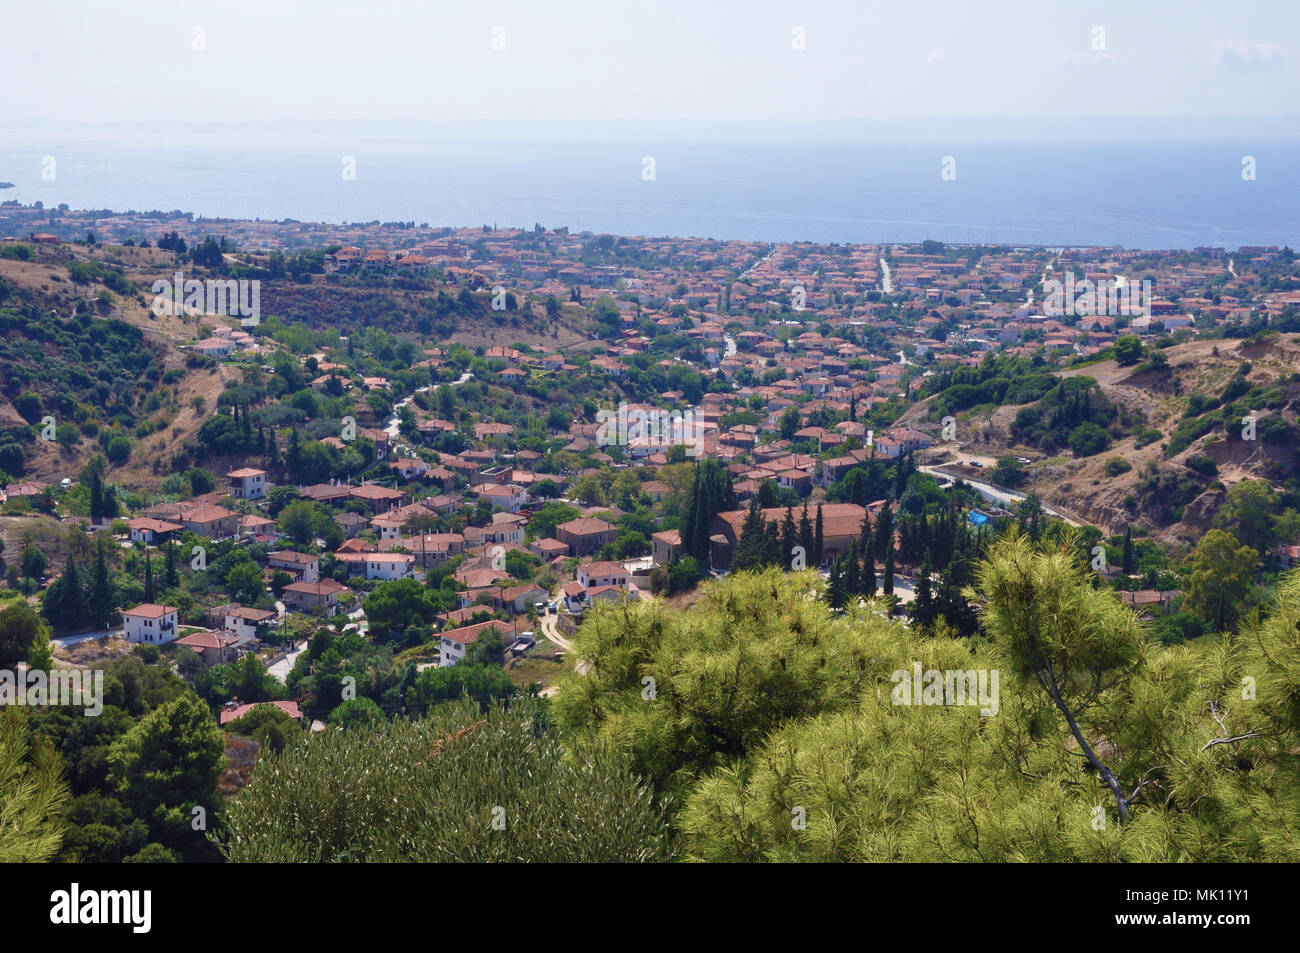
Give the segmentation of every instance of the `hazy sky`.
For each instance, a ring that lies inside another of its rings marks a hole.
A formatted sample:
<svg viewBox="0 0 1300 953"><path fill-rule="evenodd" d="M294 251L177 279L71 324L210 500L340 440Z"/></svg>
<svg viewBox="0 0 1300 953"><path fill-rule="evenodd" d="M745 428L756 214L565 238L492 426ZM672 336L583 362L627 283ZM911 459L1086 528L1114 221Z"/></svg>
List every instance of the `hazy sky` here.
<svg viewBox="0 0 1300 953"><path fill-rule="evenodd" d="M941 2L807 2L679 0L474 0L353 0L63 0L50 4L0 0L0 36L5 37L6 81L0 87L0 119L241 121L293 118L796 120L957 116L1181 116L1296 113L1300 78L1300 2L1232 2Z"/></svg>

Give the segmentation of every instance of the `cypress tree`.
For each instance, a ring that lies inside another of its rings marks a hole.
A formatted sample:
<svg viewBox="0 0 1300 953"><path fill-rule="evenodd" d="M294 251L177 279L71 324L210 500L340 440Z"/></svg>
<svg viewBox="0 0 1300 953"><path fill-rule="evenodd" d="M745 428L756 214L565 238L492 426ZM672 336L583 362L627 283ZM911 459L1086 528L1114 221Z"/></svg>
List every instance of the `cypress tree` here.
<svg viewBox="0 0 1300 953"><path fill-rule="evenodd" d="M178 576L175 544L169 540L165 548L165 584L168 589L178 586L179 582Z"/></svg>
<svg viewBox="0 0 1300 953"><path fill-rule="evenodd" d="M115 607L115 600L102 537L97 546L95 569L89 599L89 608L91 617L96 624L106 623L111 616Z"/></svg>
<svg viewBox="0 0 1300 953"><path fill-rule="evenodd" d="M877 555L884 559L887 550L893 550L893 518L889 502L886 501L877 517L876 526L876 537L875 542Z"/></svg>
<svg viewBox="0 0 1300 953"><path fill-rule="evenodd" d="M282 465L275 429L272 429L268 436L267 463L268 468L274 470L278 470Z"/></svg>
<svg viewBox="0 0 1300 953"><path fill-rule="evenodd" d="M884 562L884 569L882 590L885 595L892 595L894 591L894 548L891 541L891 543L886 550Z"/></svg>
<svg viewBox="0 0 1300 953"><path fill-rule="evenodd" d="M782 549L781 530L776 520L767 521L764 536L763 559L762 566L784 566L788 563L782 558Z"/></svg>
<svg viewBox="0 0 1300 953"><path fill-rule="evenodd" d="M841 562L838 558L830 564L827 594L827 600L832 608L843 608L845 601L845 596L843 583Z"/></svg>
<svg viewBox="0 0 1300 953"><path fill-rule="evenodd" d="M933 622L935 618L935 609L930 577L932 572L932 568L928 552L922 564L921 573L916 586L916 596L910 611L911 620L922 628L928 628Z"/></svg>
<svg viewBox="0 0 1300 953"><path fill-rule="evenodd" d="M824 539L823 530L823 515L821 503L819 504L817 510L815 525L814 542L814 565L819 567L822 564Z"/></svg>
<svg viewBox="0 0 1300 953"><path fill-rule="evenodd" d="M863 553L862 586L862 591L868 598L874 598L877 594L877 579L873 549L869 544Z"/></svg>
<svg viewBox="0 0 1300 953"><path fill-rule="evenodd" d="M793 557L794 548L798 543L798 537L791 507L787 506L783 524L781 538L782 560L785 567L789 568Z"/></svg>
<svg viewBox="0 0 1300 953"><path fill-rule="evenodd" d="M146 547L145 554L146 560L144 582L144 601L147 603L154 603L156 594L154 584L150 551Z"/></svg>
<svg viewBox="0 0 1300 953"><path fill-rule="evenodd" d="M845 567L843 586L845 594L850 597L855 597L861 595L862 588L861 583L858 545L855 540L850 550Z"/></svg>
<svg viewBox="0 0 1300 953"><path fill-rule="evenodd" d="M98 469L92 469L90 476L90 517L93 522L99 520L103 513L103 485Z"/></svg>
<svg viewBox="0 0 1300 953"><path fill-rule="evenodd" d="M1122 565L1122 571L1127 575L1132 575L1136 573L1136 563L1135 552L1132 540L1132 526L1130 523L1126 529L1125 539L1123 544Z"/></svg>
<svg viewBox="0 0 1300 953"><path fill-rule="evenodd" d="M815 549L812 525L808 515L807 503L805 500L799 526L799 534L800 544L804 549L806 558L810 566L817 565L814 561Z"/></svg>
<svg viewBox="0 0 1300 953"><path fill-rule="evenodd" d="M751 499L749 511L744 521L732 560L732 568L736 570L754 569L762 565L766 555L766 530L758 504L757 497Z"/></svg>

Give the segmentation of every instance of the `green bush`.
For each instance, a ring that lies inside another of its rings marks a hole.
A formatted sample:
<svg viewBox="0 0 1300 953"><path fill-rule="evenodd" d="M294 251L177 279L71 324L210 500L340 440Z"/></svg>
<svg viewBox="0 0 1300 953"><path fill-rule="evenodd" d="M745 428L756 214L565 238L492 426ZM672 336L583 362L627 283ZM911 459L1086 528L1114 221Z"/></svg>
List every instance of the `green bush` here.
<svg viewBox="0 0 1300 953"><path fill-rule="evenodd" d="M483 713L472 701L438 706L422 721L395 720L377 732L330 730L292 742L280 755L259 760L253 780L228 806L219 847L229 862L615 862L664 860L671 854L666 824L648 789L630 773L621 757L598 750L571 757L545 724L544 702L525 702Z"/></svg>

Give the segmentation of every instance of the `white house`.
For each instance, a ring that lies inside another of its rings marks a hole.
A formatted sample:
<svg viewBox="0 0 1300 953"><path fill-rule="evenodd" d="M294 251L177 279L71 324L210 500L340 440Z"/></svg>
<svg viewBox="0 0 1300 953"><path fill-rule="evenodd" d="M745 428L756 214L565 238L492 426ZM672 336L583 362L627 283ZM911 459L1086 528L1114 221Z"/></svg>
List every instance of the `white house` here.
<svg viewBox="0 0 1300 953"><path fill-rule="evenodd" d="M414 556L402 553L365 553L366 579L394 580L403 578L411 574L414 561Z"/></svg>
<svg viewBox="0 0 1300 953"><path fill-rule="evenodd" d="M182 531L185 527L181 524L163 520L141 517L129 521L128 525L131 541L151 544L169 537L173 534Z"/></svg>
<svg viewBox="0 0 1300 953"><path fill-rule="evenodd" d="M320 582L319 557L295 551L279 551L268 553L267 558L268 566L274 569L282 569L289 573L297 581L308 583L315 583Z"/></svg>
<svg viewBox="0 0 1300 953"><path fill-rule="evenodd" d="M227 473L230 486L230 495L238 499L252 500L264 497L267 492L266 471L252 468L240 468Z"/></svg>
<svg viewBox="0 0 1300 953"><path fill-rule="evenodd" d="M579 614L583 612L588 604L587 591L580 582L575 581L566 585L562 591L564 606L570 613Z"/></svg>
<svg viewBox="0 0 1300 953"><path fill-rule="evenodd" d="M241 639L250 639L256 637L259 626L275 618L276 612L269 610L259 610L249 607L241 607L228 610L225 615L224 628Z"/></svg>
<svg viewBox="0 0 1300 953"><path fill-rule="evenodd" d="M156 644L173 641L178 637L178 607L146 603L123 611L125 637L131 642Z"/></svg>
<svg viewBox="0 0 1300 953"><path fill-rule="evenodd" d="M513 640L514 631L512 626L500 620L490 620L488 621L446 631L440 634L440 667L452 666L464 658L467 648L490 630L494 629L501 634L503 641Z"/></svg>
<svg viewBox="0 0 1300 953"><path fill-rule="evenodd" d="M577 566L577 580L584 590L602 586L614 586L626 589L629 581L629 574L623 565L617 562L609 561L597 561Z"/></svg>
<svg viewBox="0 0 1300 953"><path fill-rule="evenodd" d="M499 507L511 513L517 513L527 500L526 492L522 487L512 484L508 485L496 484L483 484L475 488L480 495L488 498L494 507Z"/></svg>

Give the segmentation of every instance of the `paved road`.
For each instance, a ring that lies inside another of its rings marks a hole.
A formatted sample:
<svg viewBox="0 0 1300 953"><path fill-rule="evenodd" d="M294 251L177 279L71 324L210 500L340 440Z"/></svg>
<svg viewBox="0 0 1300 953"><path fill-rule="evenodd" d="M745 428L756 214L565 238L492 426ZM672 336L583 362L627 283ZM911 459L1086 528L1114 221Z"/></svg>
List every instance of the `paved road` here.
<svg viewBox="0 0 1300 953"><path fill-rule="evenodd" d="M85 641L102 639L115 636L124 638L124 631L121 627L113 629L96 630L89 632L63 636L54 636L49 640L54 644L68 647Z"/></svg>
<svg viewBox="0 0 1300 953"><path fill-rule="evenodd" d="M884 257L880 257L879 261L882 271L882 291L886 294L894 294L893 288L891 271Z"/></svg>
<svg viewBox="0 0 1300 953"><path fill-rule="evenodd" d="M267 672L282 684L286 682L287 676L291 671L299 655L307 649L309 643L305 640L296 644L294 649L290 650L282 660L268 667Z"/></svg>
<svg viewBox="0 0 1300 953"><path fill-rule="evenodd" d="M976 481L962 474L945 471L942 467L930 466L919 466L918 471L953 480L960 479L990 501L1004 505L1020 503L1026 499L1026 495L1012 491L987 483ZM1077 527L1084 524L1064 514L1057 508L1042 502L1044 512Z"/></svg>

